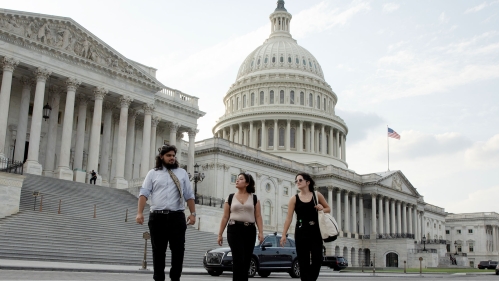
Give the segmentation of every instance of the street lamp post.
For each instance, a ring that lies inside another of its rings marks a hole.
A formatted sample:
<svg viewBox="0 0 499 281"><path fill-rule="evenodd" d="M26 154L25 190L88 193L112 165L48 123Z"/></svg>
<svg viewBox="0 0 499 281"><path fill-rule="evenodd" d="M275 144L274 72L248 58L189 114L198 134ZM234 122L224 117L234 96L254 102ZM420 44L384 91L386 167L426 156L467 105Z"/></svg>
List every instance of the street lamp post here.
<svg viewBox="0 0 499 281"><path fill-rule="evenodd" d="M191 175L189 172L189 179L194 182L195 190L194 188L195 198L195 202L197 205L198 201L197 186L197 182L201 182L203 181L205 177L204 173L199 173L199 165L196 163L194 166L194 175Z"/></svg>
<svg viewBox="0 0 499 281"><path fill-rule="evenodd" d="M423 251L427 252L425 251L427 251L425 247L426 240L426 236L425 235L422 237L422 241L424 245L424 247Z"/></svg>

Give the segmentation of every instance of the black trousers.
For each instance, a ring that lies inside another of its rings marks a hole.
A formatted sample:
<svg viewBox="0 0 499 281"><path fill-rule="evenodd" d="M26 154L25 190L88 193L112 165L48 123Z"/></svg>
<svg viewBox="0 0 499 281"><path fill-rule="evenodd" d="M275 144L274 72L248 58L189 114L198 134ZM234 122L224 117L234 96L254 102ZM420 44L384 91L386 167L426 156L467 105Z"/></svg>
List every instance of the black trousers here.
<svg viewBox="0 0 499 281"><path fill-rule="evenodd" d="M154 272L153 279L156 281L165 281L165 262L166 250L169 242L171 253L171 267L169 276L171 280L175 281L180 280L183 264L185 245L186 222L184 212L179 213L163 214L150 214L148 225L150 230L151 240L153 255L153 264Z"/></svg>
<svg viewBox="0 0 499 281"><path fill-rule="evenodd" d="M93 180L95 186L96 182L97 177L91 177L90 182L91 185Z"/></svg>
<svg viewBox="0 0 499 281"><path fill-rule="evenodd" d="M233 262L233 281L248 281L248 273L255 243L256 239L256 229L255 225L247 226L236 224L232 225L228 225L227 230L227 237L228 243L231 249Z"/></svg>
<svg viewBox="0 0 499 281"><path fill-rule="evenodd" d="M323 257L323 241L318 224L311 226L295 227L295 238L298 261L300 268L300 277L302 281L316 281L318 278L322 263Z"/></svg>

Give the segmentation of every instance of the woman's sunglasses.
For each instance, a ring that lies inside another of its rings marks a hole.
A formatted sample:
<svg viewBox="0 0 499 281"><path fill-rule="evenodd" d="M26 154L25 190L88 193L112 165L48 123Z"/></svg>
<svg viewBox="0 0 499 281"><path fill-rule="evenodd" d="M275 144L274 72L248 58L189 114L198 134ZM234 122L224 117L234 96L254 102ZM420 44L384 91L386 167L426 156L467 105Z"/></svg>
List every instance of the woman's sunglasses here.
<svg viewBox="0 0 499 281"><path fill-rule="evenodd" d="M306 180L302 179L297 179L299 180L295 180L294 182L296 185L299 181L301 184L301 182Z"/></svg>

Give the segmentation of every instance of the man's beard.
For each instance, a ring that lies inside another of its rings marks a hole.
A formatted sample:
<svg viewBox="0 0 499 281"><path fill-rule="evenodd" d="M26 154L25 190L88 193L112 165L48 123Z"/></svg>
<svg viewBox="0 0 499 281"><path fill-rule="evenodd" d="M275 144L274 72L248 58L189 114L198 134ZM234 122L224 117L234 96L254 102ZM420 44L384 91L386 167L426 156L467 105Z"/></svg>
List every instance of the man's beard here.
<svg viewBox="0 0 499 281"><path fill-rule="evenodd" d="M168 163L163 160L162 159L163 164L166 169L170 169L169 170L178 168L178 164L176 160L173 164Z"/></svg>

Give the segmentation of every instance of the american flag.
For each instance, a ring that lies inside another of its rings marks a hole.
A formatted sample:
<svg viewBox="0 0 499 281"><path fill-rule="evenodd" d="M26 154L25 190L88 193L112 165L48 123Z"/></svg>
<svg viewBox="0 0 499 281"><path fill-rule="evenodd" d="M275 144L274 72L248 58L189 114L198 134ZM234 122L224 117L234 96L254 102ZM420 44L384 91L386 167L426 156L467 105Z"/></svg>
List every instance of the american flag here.
<svg viewBox="0 0 499 281"><path fill-rule="evenodd" d="M388 137L394 138L400 140L400 135L392 129L390 128L388 128Z"/></svg>

